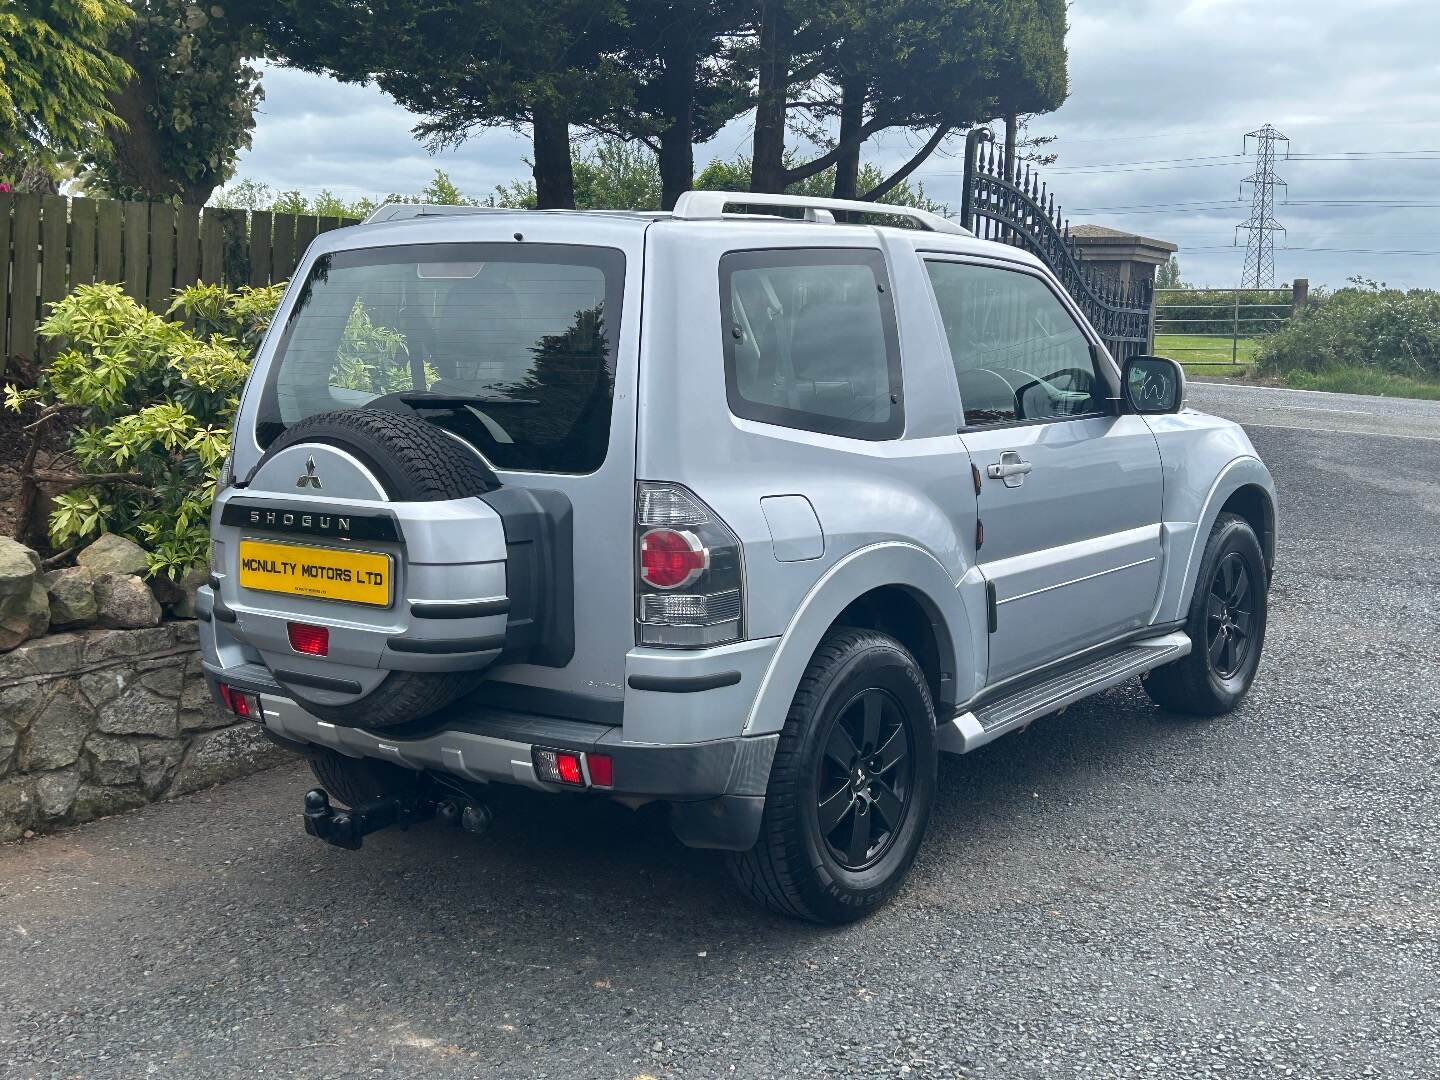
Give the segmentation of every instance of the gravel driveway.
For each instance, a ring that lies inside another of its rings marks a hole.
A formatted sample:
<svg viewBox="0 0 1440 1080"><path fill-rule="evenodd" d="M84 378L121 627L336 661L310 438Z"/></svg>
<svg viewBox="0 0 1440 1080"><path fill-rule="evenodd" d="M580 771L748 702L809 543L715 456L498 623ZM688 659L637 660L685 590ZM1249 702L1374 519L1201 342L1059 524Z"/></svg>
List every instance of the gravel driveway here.
<svg viewBox="0 0 1440 1080"><path fill-rule="evenodd" d="M1283 492L1282 543L1266 659L1252 697L1238 714L1204 725L1164 718L1129 684L964 758L945 758L931 834L899 900L867 923L831 932L768 917L735 898L713 857L679 848L656 818L522 797L482 840L426 828L372 838L359 855L326 848L301 834L298 813L308 774L293 767L0 852L0 1068L15 1076L754 1077L1435 1077L1440 1069L1440 784L1440 407L1195 385L1194 402L1246 421Z"/></svg>

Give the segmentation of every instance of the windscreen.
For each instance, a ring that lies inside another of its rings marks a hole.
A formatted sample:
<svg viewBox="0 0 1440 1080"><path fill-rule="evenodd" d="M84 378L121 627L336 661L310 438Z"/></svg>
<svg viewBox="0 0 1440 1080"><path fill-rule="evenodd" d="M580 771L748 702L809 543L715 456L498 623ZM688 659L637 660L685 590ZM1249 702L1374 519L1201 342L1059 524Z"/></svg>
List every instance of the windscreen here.
<svg viewBox="0 0 1440 1080"><path fill-rule="evenodd" d="M514 244L427 244L353 250L321 255L307 275L272 360L259 408L256 436L264 448L291 424L318 413L364 407L408 410L466 437L496 468L584 474L602 465L608 443L625 258L619 250L574 245Z"/></svg>

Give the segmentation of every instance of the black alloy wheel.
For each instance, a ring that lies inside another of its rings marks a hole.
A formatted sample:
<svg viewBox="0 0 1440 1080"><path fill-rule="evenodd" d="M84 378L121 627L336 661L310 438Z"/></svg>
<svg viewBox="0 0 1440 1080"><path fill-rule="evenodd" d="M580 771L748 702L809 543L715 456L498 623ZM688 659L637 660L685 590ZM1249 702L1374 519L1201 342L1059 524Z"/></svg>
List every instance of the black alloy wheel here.
<svg viewBox="0 0 1440 1080"><path fill-rule="evenodd" d="M913 762L906 722L900 704L887 690L871 687L858 692L834 715L825 742L825 751L817 763L816 806L820 832L833 859L848 871L860 871L871 867L885 855L903 825L911 802Z"/></svg>
<svg viewBox="0 0 1440 1080"><path fill-rule="evenodd" d="M1220 560L1215 569L1210 588L1206 643L1210 659L1217 674L1224 679L1232 678L1247 662L1253 643L1252 630L1254 619L1254 587L1246 561L1239 552L1231 551Z"/></svg>

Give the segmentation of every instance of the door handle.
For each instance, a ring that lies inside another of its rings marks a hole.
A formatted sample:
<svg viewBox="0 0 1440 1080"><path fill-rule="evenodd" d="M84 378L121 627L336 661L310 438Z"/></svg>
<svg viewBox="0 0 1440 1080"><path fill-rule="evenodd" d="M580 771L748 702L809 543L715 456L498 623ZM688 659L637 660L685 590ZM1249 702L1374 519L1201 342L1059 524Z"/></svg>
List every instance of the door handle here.
<svg viewBox="0 0 1440 1080"><path fill-rule="evenodd" d="M989 465L987 470L989 478L1002 480L1006 487L1014 488L1023 485L1025 475L1033 471L1033 464L1023 460L1018 452L1006 451L1001 454L1000 461Z"/></svg>

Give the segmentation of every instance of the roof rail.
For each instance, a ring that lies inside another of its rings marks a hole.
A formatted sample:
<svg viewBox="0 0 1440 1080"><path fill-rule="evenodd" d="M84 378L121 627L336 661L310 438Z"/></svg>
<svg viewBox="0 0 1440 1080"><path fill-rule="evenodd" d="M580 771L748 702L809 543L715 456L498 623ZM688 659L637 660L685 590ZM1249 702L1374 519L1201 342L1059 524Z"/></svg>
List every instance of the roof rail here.
<svg viewBox="0 0 1440 1080"><path fill-rule="evenodd" d="M806 220L828 223L834 223L833 211L908 218L924 230L970 236L974 234L959 224L931 212L915 208L857 200L744 192L688 191L680 195L672 213L673 218L683 220L714 220L726 217L725 207L732 204L750 207L796 207L804 209Z"/></svg>
<svg viewBox="0 0 1440 1080"><path fill-rule="evenodd" d="M409 219L428 216L506 212L504 208L481 206L387 202L374 210L363 220L362 224Z"/></svg>

